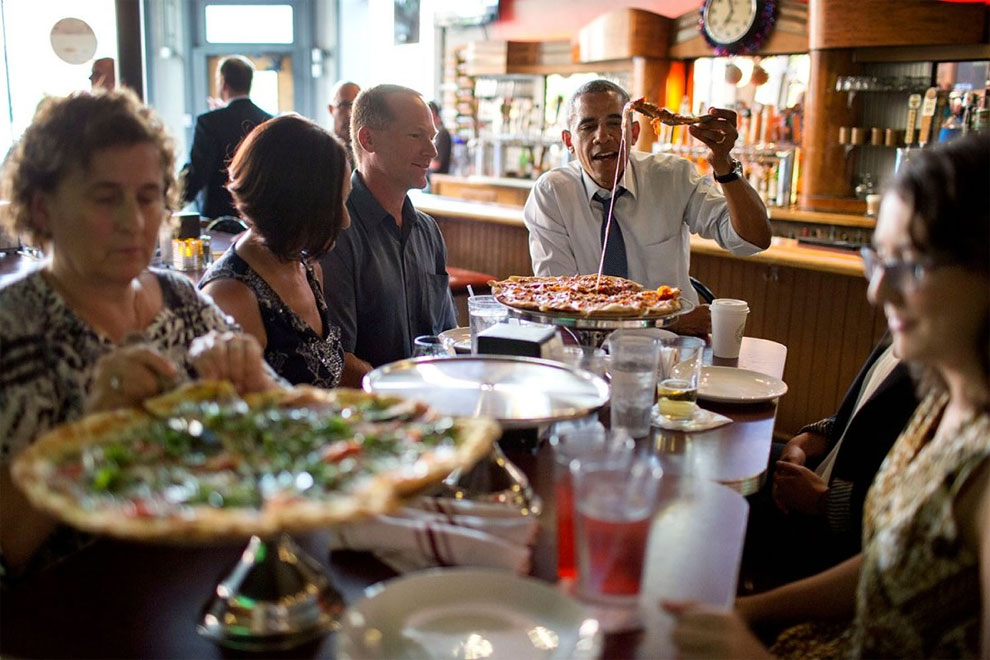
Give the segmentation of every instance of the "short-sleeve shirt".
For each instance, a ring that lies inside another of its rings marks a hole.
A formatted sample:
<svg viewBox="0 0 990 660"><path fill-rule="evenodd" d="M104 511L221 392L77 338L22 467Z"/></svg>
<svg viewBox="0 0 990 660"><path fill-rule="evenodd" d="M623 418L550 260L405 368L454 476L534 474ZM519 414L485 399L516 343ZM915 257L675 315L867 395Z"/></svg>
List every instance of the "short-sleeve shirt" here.
<svg viewBox="0 0 990 660"><path fill-rule="evenodd" d="M94 330L75 313L38 270L0 287L0 454L0 463L5 464L44 432L62 423L82 417L86 400L93 384L94 368L100 358L117 348L113 342ZM188 348L193 339L211 330L224 331L237 329L236 324L218 307L200 294L184 275L152 269L162 289L163 306L144 332L147 343L180 367L179 380L192 376L192 367L188 357Z"/></svg>
<svg viewBox="0 0 990 660"><path fill-rule="evenodd" d="M446 248L439 227L433 218L416 210L407 196L403 203L401 228L369 191L356 170L351 177L352 189L346 204L353 224L338 237L335 248L323 257L324 289L330 319L341 328L341 341L344 349L376 367L412 355L412 341L418 335L434 335L457 325L446 266Z"/></svg>
<svg viewBox="0 0 990 660"><path fill-rule="evenodd" d="M627 191L616 200L613 211L614 219L621 229L626 249L629 278L651 288L667 285L680 287L683 297L698 302L689 279L690 233L714 240L735 255L748 256L760 252L761 248L742 239L732 226L725 197L716 184L698 174L692 162L674 155L632 152L620 183ZM607 198L612 192L600 188L584 171L579 162L575 161L542 175L535 184L524 208L524 220L527 227L534 273L541 276L566 276L597 272L601 255L601 229L605 208L594 196L601 191Z"/></svg>
<svg viewBox="0 0 990 660"><path fill-rule="evenodd" d="M199 288L216 279L232 279L243 283L251 289L257 299L267 339L264 354L265 361L281 376L294 385L306 384L327 388L335 387L339 383L343 365L343 352L340 342L340 329L330 322L321 286L312 267L305 264L307 281L314 296L323 328L323 336L318 335L301 317L292 310L272 288L235 250L232 244L225 254L209 268L199 283Z"/></svg>

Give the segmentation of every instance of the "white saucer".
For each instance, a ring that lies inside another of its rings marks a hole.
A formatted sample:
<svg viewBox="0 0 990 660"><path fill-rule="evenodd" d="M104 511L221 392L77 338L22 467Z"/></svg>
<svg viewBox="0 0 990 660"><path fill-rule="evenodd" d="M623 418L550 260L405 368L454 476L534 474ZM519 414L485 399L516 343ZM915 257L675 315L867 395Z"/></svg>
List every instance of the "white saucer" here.
<svg viewBox="0 0 990 660"><path fill-rule="evenodd" d="M733 403L752 403L769 401L778 398L788 391L786 383L778 378L750 370L719 366L706 366L702 368L697 398L716 402Z"/></svg>

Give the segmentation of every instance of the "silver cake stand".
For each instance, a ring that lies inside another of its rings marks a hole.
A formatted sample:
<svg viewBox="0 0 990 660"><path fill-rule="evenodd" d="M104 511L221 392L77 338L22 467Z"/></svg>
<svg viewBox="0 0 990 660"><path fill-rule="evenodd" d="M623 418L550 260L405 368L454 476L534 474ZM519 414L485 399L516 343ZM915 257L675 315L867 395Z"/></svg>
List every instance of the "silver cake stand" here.
<svg viewBox="0 0 990 660"><path fill-rule="evenodd" d="M424 401L441 413L464 417L490 417L499 422L503 429L526 429L553 422L583 417L599 409L608 401L609 389L604 380L588 372L556 361L524 357L493 355L426 357L404 360L381 366L365 376L362 387L369 392L401 396Z"/></svg>
<svg viewBox="0 0 990 660"><path fill-rule="evenodd" d="M284 533L269 541L257 536L252 537L237 563L215 588L213 595L203 607L197 629L199 634L224 647L250 651L274 651L290 649L322 636L334 629L345 606L344 600L319 562L302 550L289 535Z"/></svg>
<svg viewBox="0 0 990 660"><path fill-rule="evenodd" d="M695 309L696 305L690 300L679 298L680 310L665 314L652 314L634 317L626 316L598 316L590 318L568 313L552 312L543 312L536 310L522 309L506 306L511 316L525 321L553 325L563 328L571 334L581 345L599 348L613 330L628 328L646 328L657 327L661 328L671 325L678 317Z"/></svg>

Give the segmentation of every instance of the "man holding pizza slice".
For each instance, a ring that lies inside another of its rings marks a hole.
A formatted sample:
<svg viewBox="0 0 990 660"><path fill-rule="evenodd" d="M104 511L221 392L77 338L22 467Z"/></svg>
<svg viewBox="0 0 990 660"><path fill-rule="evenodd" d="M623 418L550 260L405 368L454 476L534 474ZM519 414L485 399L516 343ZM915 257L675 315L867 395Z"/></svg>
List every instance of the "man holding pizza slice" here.
<svg viewBox="0 0 990 660"><path fill-rule="evenodd" d="M692 233L714 240L735 255L750 256L770 246L771 230L765 205L741 174L741 165L729 155L738 135L735 111L712 108L712 119L689 127L690 134L711 149L707 157L718 185L699 175L691 161L674 155L632 152L620 159L623 108L631 98L623 88L607 80L594 80L579 87L567 103L567 127L562 133L563 143L578 160L544 174L536 183L525 206L524 218L528 231L534 273L543 277L597 273L603 253L603 240L610 204L614 211L604 258L604 273L626 277L653 289L663 285L677 286L687 300L698 302L689 278L690 237ZM686 333L707 332L708 314L704 309L682 318L675 329ZM632 121L625 145L635 144L641 127ZM617 197L611 205L611 192L618 173Z"/></svg>

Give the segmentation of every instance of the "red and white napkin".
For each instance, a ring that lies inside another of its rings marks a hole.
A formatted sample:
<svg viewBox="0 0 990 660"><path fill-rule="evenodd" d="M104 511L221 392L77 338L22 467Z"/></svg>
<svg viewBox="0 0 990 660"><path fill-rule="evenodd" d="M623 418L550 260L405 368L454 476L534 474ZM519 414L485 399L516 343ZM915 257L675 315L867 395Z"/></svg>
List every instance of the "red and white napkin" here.
<svg viewBox="0 0 990 660"><path fill-rule="evenodd" d="M335 526L331 530L331 549L371 551L397 571L402 572L437 566L482 566L508 569L520 574L529 573L531 552L538 524L535 516L522 514L518 509L503 504L424 496L412 500L396 513L377 516L369 520Z"/></svg>

